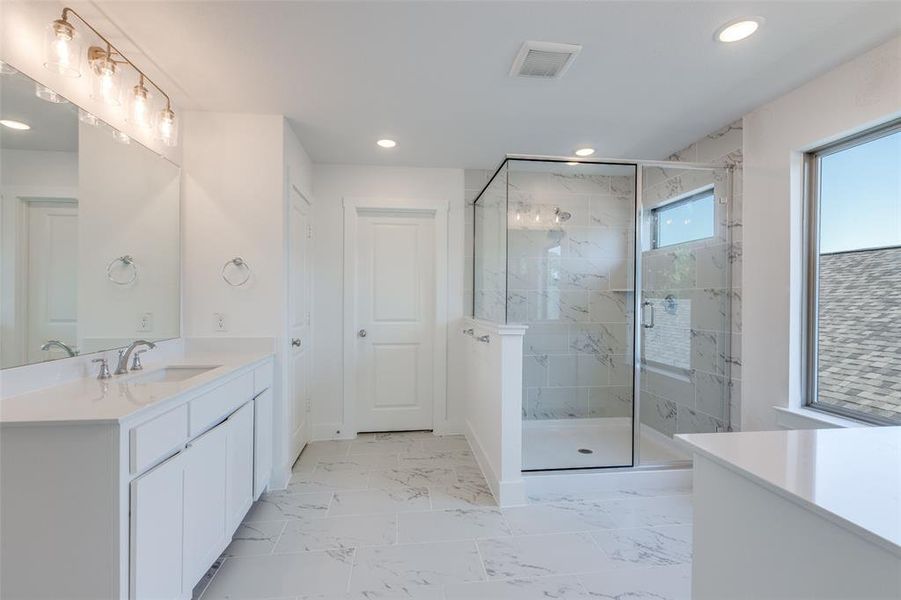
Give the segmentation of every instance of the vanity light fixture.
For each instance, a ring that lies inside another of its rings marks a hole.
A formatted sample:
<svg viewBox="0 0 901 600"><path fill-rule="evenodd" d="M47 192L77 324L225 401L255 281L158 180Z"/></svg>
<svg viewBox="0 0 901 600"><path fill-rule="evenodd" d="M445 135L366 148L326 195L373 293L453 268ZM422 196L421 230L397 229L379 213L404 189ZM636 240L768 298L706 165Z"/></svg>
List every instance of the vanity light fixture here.
<svg viewBox="0 0 901 600"><path fill-rule="evenodd" d="M60 18L49 24L45 41L45 67L49 70L74 77L80 76L79 62L81 55L81 47L78 32L70 21L70 17L75 17L104 42L105 47L95 46L88 47L87 56L92 82L92 97L109 105L116 107L122 105L123 67L130 66L138 75L137 85L131 88L127 98L127 119L141 129L154 130L154 138L168 146L175 146L177 142L177 119L172 107L170 97L149 77L131 61L104 36L73 9L65 7ZM165 107L154 115L151 106L152 97L146 84L155 88L165 100ZM125 134L118 132L114 135L122 135L129 139Z"/></svg>
<svg viewBox="0 0 901 600"><path fill-rule="evenodd" d="M59 104L66 103L67 101L64 97L53 90L52 89L42 85L39 83L35 83L35 96L48 102Z"/></svg>
<svg viewBox="0 0 901 600"><path fill-rule="evenodd" d="M108 43L106 50L98 47L91 47L89 51L89 61L92 77L92 97L110 106L117 107L121 105L121 74L117 63L113 58L111 48Z"/></svg>
<svg viewBox="0 0 901 600"><path fill-rule="evenodd" d="M67 19L67 13L65 9L61 18L50 23L47 28L45 36L45 57L44 66L51 71L70 77L80 77L81 73L79 64L81 52L80 36Z"/></svg>
<svg viewBox="0 0 901 600"><path fill-rule="evenodd" d="M29 130L31 129L30 125L26 124L26 123L14 120L2 119L0 121L0 125L1 125L10 129L22 131Z"/></svg>
<svg viewBox="0 0 901 600"><path fill-rule="evenodd" d="M716 31L715 38L718 41L724 43L731 43L743 40L754 34L764 22L763 17L744 17L727 22Z"/></svg>
<svg viewBox="0 0 901 600"><path fill-rule="evenodd" d="M133 87L128 97L128 119L138 127L145 130L152 128L152 114L150 104L152 97L144 85L144 77L142 74L139 79L139 83Z"/></svg>
<svg viewBox="0 0 901 600"><path fill-rule="evenodd" d="M576 150L575 154L580 157L585 157L590 156L595 153L595 149L588 147L584 147Z"/></svg>
<svg viewBox="0 0 901 600"><path fill-rule="evenodd" d="M396 147L396 141L392 139L381 139L377 141L377 145L383 148L388 149Z"/></svg>

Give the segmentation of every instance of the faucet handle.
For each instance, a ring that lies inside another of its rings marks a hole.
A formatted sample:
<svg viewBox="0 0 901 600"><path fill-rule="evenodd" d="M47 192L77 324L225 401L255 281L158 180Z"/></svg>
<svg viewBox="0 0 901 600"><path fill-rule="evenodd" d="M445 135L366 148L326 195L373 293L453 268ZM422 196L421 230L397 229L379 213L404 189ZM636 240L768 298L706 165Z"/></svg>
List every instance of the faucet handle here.
<svg viewBox="0 0 901 600"><path fill-rule="evenodd" d="M146 352L148 350L144 349L144 350L135 351L133 355L132 360L131 370L134 371L143 370L143 366L140 357L140 355Z"/></svg>
<svg viewBox="0 0 901 600"><path fill-rule="evenodd" d="M96 379L103 380L108 379L112 377L108 365L107 358L98 358L91 361L93 363L100 363L100 368Z"/></svg>

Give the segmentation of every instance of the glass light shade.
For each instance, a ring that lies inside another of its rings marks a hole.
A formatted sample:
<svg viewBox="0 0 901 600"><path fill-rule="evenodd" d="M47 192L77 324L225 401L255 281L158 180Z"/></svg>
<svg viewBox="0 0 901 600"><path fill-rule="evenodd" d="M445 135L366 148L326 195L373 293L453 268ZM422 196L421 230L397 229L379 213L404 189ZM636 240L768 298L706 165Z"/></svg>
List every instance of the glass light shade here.
<svg viewBox="0 0 901 600"><path fill-rule="evenodd" d="M99 120L96 116L89 112L79 108L79 121L89 125L96 126L99 124Z"/></svg>
<svg viewBox="0 0 901 600"><path fill-rule="evenodd" d="M35 85L35 93L36 97L49 102L59 104L68 102L65 98L50 88L37 83Z"/></svg>
<svg viewBox="0 0 901 600"><path fill-rule="evenodd" d="M131 138L125 133L115 129L112 129L112 135L115 140L123 144L130 144Z"/></svg>
<svg viewBox="0 0 901 600"><path fill-rule="evenodd" d="M81 75L80 68L81 46L79 34L67 21L60 19L49 24L46 30L44 49L45 54L44 67L51 71L70 77L77 77Z"/></svg>
<svg viewBox="0 0 901 600"><path fill-rule="evenodd" d="M159 141L168 146L173 146L177 145L177 121L175 113L171 109L167 108L158 113L156 129L157 137Z"/></svg>
<svg viewBox="0 0 901 600"><path fill-rule="evenodd" d="M106 53L97 56L91 60L92 86L92 98L114 107L121 106L121 73L119 67Z"/></svg>
<svg viewBox="0 0 901 600"><path fill-rule="evenodd" d="M143 85L140 83L133 87L128 96L128 120L140 129L147 130L151 129L153 125L153 116L151 102L152 96Z"/></svg>

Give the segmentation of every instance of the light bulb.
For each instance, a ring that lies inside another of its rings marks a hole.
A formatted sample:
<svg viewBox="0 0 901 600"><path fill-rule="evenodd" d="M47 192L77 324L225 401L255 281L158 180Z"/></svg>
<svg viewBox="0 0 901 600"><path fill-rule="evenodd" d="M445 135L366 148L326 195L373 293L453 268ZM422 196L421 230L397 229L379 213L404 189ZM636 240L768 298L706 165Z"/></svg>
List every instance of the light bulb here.
<svg viewBox="0 0 901 600"><path fill-rule="evenodd" d="M175 146L177 143L177 122L175 113L168 107L158 113L157 128L156 134L159 141L168 146Z"/></svg>
<svg viewBox="0 0 901 600"><path fill-rule="evenodd" d="M93 81L93 98L110 106L116 107L121 105L121 89L119 68L112 56L110 50L106 50L96 47L92 47L89 52L91 58L90 62Z"/></svg>
<svg viewBox="0 0 901 600"><path fill-rule="evenodd" d="M143 85L143 76L141 82L133 88L129 97L129 104L128 119L138 127L145 130L150 129L152 125L150 101L151 97L148 91Z"/></svg>
<svg viewBox="0 0 901 600"><path fill-rule="evenodd" d="M521 214L518 212L516 212L515 217L515 219L517 222L521 220Z"/></svg>
<svg viewBox="0 0 901 600"><path fill-rule="evenodd" d="M540 220L540 213L536 213L535 218L534 217L535 222L539 222Z"/></svg>
<svg viewBox="0 0 901 600"><path fill-rule="evenodd" d="M79 77L81 73L79 68L80 46L79 37L73 26L64 19L58 19L49 24L45 37L45 57L44 66L49 70L70 77Z"/></svg>

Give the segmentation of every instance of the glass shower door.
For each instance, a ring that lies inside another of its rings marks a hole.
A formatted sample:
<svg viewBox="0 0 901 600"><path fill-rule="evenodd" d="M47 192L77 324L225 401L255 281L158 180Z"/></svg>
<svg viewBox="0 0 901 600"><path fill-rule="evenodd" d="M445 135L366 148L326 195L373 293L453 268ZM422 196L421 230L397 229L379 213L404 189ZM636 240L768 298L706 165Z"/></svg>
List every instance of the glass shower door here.
<svg viewBox="0 0 901 600"><path fill-rule="evenodd" d="M722 431L728 427L730 402L729 367L732 354L731 308L734 297L732 286L732 255L730 216L731 173L725 169L690 168L673 165L642 167L641 220L640 376L640 408L638 441L640 464L665 464L689 459L672 441L673 434Z"/></svg>
<svg viewBox="0 0 901 600"><path fill-rule="evenodd" d="M633 462L633 401L636 165L512 159L507 162L507 322L525 324L523 378L523 471L631 466Z"/></svg>

